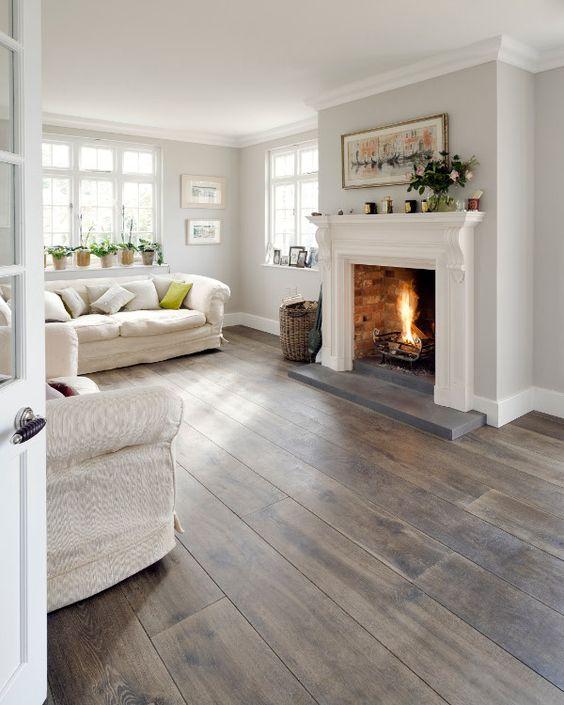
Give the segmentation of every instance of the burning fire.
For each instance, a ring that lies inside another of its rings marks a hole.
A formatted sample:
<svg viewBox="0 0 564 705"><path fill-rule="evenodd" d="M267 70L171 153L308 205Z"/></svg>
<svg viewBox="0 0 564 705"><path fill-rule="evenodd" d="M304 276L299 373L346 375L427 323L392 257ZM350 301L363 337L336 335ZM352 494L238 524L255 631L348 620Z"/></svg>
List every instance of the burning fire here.
<svg viewBox="0 0 564 705"><path fill-rule="evenodd" d="M414 321L417 316L417 309L418 297L411 284L404 283L397 300L397 308L401 322L401 341L407 343L414 345L420 345L420 339L418 335L418 329L414 325Z"/></svg>

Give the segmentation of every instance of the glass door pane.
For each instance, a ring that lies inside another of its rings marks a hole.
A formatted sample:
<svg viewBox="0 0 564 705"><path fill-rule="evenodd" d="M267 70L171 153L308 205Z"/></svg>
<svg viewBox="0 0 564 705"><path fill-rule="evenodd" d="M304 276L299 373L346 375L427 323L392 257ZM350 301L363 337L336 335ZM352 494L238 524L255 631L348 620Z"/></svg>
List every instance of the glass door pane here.
<svg viewBox="0 0 564 705"><path fill-rule="evenodd" d="M0 31L3 32L9 36L13 36L13 17L12 0L0 0Z"/></svg>
<svg viewBox="0 0 564 705"><path fill-rule="evenodd" d="M15 278L11 277L0 277L0 386L15 378L14 359L14 322L13 306Z"/></svg>
<svg viewBox="0 0 564 705"><path fill-rule="evenodd" d="M15 240L14 217L14 176L16 167L11 164L5 163L0 163L0 266L10 265L15 263Z"/></svg>
<svg viewBox="0 0 564 705"><path fill-rule="evenodd" d="M13 70L12 72L13 57L12 52L8 49L4 47L0 47L0 150L9 151L13 151L14 146L13 142Z"/></svg>

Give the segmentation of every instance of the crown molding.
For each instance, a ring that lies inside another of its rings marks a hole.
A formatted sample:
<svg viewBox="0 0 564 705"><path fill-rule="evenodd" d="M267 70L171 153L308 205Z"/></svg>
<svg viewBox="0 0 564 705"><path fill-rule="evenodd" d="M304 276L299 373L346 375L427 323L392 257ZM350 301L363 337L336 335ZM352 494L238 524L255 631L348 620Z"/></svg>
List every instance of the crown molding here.
<svg viewBox="0 0 564 705"><path fill-rule="evenodd" d="M564 67L564 46L541 52L539 59L537 71L540 72L554 69Z"/></svg>
<svg viewBox="0 0 564 705"><path fill-rule="evenodd" d="M564 65L564 47L540 52L505 35L495 37L426 58L420 61L395 69L377 74L362 80L349 83L306 100L306 104L318 111L437 77L493 61L503 62L534 73L558 67Z"/></svg>
<svg viewBox="0 0 564 705"><path fill-rule="evenodd" d="M180 132L163 128L143 126L112 121L105 121L74 116L43 112L43 124L48 126L96 131L160 139L227 147L242 148L290 136L304 132L317 129L317 115L308 119L240 137L234 136L184 131Z"/></svg>
<svg viewBox="0 0 564 705"><path fill-rule="evenodd" d="M283 138L313 130L317 130L318 124L317 115L304 120L288 124L260 132L248 135L238 140L237 146L242 147L247 147Z"/></svg>
<svg viewBox="0 0 564 705"><path fill-rule="evenodd" d="M228 147L240 147L238 139L232 136L184 131L177 131L164 128L146 126L110 121L106 121L81 117L44 112L43 117L44 125L113 133L160 139Z"/></svg>

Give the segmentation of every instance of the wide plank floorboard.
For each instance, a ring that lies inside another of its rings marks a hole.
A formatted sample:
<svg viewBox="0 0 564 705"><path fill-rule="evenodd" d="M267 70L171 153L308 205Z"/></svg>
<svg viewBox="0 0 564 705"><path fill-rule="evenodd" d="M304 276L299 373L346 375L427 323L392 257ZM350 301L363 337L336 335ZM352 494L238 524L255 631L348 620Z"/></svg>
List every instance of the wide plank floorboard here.
<svg viewBox="0 0 564 705"><path fill-rule="evenodd" d="M244 705L373 705L564 705L564 616L563 526L564 512L563 456L564 422L534 412L501 429L484 428L455 443L438 439L346 401L288 379L286 372L297 364L282 359L277 337L237 325L224 330L229 343L222 350L90 375L105 390L158 384L182 395L186 412L177 442L177 511L185 532L167 557L112 589L49 615L49 705Z"/></svg>
<svg viewBox="0 0 564 705"><path fill-rule="evenodd" d="M193 705L248 705L253 702L268 705L315 705L315 701L260 637L228 599L224 598L154 638L155 647L168 667L188 704Z"/></svg>

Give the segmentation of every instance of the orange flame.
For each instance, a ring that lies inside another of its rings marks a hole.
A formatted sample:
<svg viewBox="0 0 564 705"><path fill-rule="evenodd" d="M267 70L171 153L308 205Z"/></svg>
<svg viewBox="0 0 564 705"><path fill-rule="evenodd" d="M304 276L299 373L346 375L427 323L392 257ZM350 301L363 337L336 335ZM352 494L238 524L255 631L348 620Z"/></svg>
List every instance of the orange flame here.
<svg viewBox="0 0 564 705"><path fill-rule="evenodd" d="M414 329L414 321L417 315L417 308L418 298L411 284L404 283L397 300L397 307L401 322L401 335L402 341L414 345L418 345L418 340L416 340L416 332Z"/></svg>

